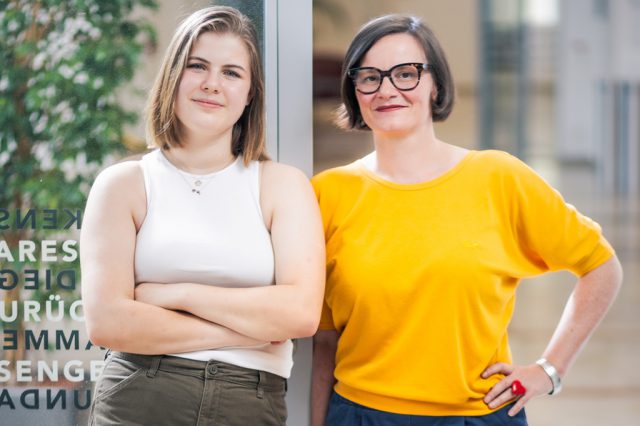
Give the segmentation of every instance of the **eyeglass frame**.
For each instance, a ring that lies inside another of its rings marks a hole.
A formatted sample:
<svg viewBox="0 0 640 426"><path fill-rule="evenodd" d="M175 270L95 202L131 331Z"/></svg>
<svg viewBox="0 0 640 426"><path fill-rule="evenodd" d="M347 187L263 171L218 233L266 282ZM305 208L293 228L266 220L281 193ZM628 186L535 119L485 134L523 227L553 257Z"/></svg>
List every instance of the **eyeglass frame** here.
<svg viewBox="0 0 640 426"><path fill-rule="evenodd" d="M363 94L372 94L378 92L385 77L387 77L396 90L405 91L410 91L415 89L419 85L422 72L432 70L434 69L433 65L426 63L410 62L408 63L404 63L398 64L385 71L379 69L375 67L357 67L349 69L347 72L348 77L352 80L355 90ZM416 84L411 88L404 89L397 87L391 75L392 71L397 68L403 66L407 66L409 65L414 66L418 72L418 78ZM376 89L372 91L363 91L358 88L355 79L355 73L362 70L377 70L380 76L380 80Z"/></svg>

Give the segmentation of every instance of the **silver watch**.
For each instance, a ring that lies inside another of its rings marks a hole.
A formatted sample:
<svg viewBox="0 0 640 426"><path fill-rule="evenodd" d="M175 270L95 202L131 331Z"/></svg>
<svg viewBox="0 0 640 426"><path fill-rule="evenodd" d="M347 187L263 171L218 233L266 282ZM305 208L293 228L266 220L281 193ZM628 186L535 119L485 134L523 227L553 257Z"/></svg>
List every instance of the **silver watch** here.
<svg viewBox="0 0 640 426"><path fill-rule="evenodd" d="M535 362L544 370L544 371L550 379L552 383L552 389L549 393L549 395L554 395L559 393L562 389L562 382L560 377L555 367L548 361L544 357Z"/></svg>

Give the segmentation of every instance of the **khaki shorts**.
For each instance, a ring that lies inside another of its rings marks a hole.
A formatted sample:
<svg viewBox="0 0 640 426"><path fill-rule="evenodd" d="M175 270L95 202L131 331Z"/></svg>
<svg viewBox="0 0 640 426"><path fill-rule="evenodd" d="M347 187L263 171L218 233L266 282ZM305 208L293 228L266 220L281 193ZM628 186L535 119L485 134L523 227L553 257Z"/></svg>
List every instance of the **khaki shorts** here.
<svg viewBox="0 0 640 426"><path fill-rule="evenodd" d="M168 356L151 356L114 352L110 352L102 374L96 383L90 416L90 425L163 426L210 426L245 426L250 425L281 426L286 424L287 411L285 405L286 379L267 372L248 369L217 361L198 361Z"/></svg>

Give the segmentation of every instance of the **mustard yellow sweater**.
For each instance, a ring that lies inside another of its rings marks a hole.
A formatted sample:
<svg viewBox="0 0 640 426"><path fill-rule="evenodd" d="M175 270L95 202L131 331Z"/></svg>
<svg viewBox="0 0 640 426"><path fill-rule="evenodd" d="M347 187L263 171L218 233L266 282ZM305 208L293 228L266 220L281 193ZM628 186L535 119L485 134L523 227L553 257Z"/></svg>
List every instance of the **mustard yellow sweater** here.
<svg viewBox="0 0 640 426"><path fill-rule="evenodd" d="M336 392L357 403L380 410L414 415L482 415L492 412L481 400L498 378L482 379L480 373L494 362L512 362L506 329L513 312L516 288L521 279L548 271L565 269L581 276L608 260L614 251L603 237L599 225L579 213L537 174L515 157L501 151L471 151L457 166L436 179L425 183L405 185L389 182L368 171L360 161L320 173L312 180L323 215L327 252L327 284L320 329L336 329L340 335L336 357Z"/></svg>

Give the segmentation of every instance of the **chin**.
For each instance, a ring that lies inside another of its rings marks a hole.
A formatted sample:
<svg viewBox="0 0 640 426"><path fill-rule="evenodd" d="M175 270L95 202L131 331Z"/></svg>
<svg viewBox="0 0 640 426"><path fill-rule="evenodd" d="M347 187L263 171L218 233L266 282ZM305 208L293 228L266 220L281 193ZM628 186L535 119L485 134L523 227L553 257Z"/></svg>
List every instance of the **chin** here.
<svg viewBox="0 0 640 426"><path fill-rule="evenodd" d="M374 130L383 133L407 133L411 131L415 126L404 125L397 123L391 123L384 125L379 125L372 128Z"/></svg>

